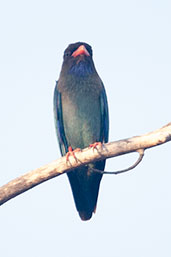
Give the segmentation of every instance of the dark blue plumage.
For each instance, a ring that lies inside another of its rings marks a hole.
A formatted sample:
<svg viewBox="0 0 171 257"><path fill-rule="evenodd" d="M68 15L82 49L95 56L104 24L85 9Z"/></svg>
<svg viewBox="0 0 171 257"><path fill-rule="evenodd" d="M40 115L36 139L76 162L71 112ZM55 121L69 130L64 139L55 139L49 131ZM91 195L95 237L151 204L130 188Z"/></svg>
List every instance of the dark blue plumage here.
<svg viewBox="0 0 171 257"><path fill-rule="evenodd" d="M96 71L92 58L92 49L87 43L79 42L68 46L64 53L64 59L59 79L56 85L54 95L54 111L56 128L61 154L64 155L68 152L68 147L72 146L72 149L80 148L82 149L95 142L108 142L108 135L109 125L107 100L105 90L102 82ZM76 206L77 209L82 220L87 220L91 218L93 212L95 212L99 188L102 175L91 170L93 168L104 170L105 161L99 161L74 170L67 174L70 182Z"/></svg>
<svg viewBox="0 0 171 257"><path fill-rule="evenodd" d="M69 71L69 73L79 77L84 77L92 73L93 73L93 68L89 65L85 65L85 62L84 61L80 61L77 65L72 66Z"/></svg>

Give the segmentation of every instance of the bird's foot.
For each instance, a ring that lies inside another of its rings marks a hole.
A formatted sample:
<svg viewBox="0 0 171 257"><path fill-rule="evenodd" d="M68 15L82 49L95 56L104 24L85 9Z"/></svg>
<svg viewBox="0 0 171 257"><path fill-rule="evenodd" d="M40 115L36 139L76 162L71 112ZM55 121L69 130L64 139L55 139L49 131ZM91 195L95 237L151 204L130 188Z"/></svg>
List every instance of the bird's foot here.
<svg viewBox="0 0 171 257"><path fill-rule="evenodd" d="M96 142L94 143L89 145L89 147L93 149L93 150L96 149L97 151L97 146L100 146L102 149L102 143L100 142Z"/></svg>
<svg viewBox="0 0 171 257"><path fill-rule="evenodd" d="M68 162L69 161L69 157L72 156L73 156L76 161L77 161L77 159L75 155L75 152L78 152L82 150L80 148L76 148L74 151L70 145L68 148L68 152L66 154L66 161Z"/></svg>

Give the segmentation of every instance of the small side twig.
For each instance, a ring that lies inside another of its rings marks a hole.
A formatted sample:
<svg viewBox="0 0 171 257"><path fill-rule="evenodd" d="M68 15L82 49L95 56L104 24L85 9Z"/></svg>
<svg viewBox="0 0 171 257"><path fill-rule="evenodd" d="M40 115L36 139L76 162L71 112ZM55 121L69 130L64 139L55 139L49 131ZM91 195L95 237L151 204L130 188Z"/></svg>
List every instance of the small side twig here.
<svg viewBox="0 0 171 257"><path fill-rule="evenodd" d="M133 169L141 162L144 156L144 149L138 149L140 150L135 151L139 153L139 157L135 163L129 167L125 169L116 171L104 171L92 168L91 170L102 174L110 174L117 175L123 173L124 173Z"/></svg>

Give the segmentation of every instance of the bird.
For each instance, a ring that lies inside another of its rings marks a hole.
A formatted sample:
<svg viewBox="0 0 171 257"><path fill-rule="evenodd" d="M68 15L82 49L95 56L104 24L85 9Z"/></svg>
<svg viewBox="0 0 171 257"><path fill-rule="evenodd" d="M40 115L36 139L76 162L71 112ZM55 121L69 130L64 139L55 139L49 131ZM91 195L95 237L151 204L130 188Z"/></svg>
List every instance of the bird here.
<svg viewBox="0 0 171 257"><path fill-rule="evenodd" d="M53 103L54 111L54 117L56 130L60 151L62 156L66 155L68 159L71 152L78 148L83 149L90 146L101 144L108 142L109 126L109 122L108 105L106 93L103 83L96 70L93 60L93 54L91 46L84 42L76 42L69 45L64 52L62 68L57 82L55 87ZM105 165L105 160L101 160L78 168L67 173L67 174L71 187L76 207L76 208L82 221L90 220L94 212L95 214L100 183L102 178L102 174L92 170L94 169L92 168L104 171Z"/></svg>

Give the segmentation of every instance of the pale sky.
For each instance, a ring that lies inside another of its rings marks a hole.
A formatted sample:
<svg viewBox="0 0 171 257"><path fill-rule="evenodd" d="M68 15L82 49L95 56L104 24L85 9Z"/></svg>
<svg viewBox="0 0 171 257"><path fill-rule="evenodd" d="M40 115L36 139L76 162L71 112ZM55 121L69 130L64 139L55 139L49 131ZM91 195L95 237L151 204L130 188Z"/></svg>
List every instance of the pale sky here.
<svg viewBox="0 0 171 257"><path fill-rule="evenodd" d="M105 86L108 98L110 117L110 141L121 139L145 133L157 129L171 121L170 111L171 83L171 2L166 0L160 1L81 1L17 1L1 1L0 8L0 72L0 102L1 132L0 143L1 161L0 186L30 170L35 169L60 157L54 126L53 113L53 90L61 68L63 53L68 44L83 40L93 47L95 66ZM135 170L116 176L104 176L101 184L96 213L90 221L82 222L77 213L66 174L44 183L6 203L0 207L0 255L4 257L44 257L48 256L55 257L145 257L171 257L171 251L170 239L171 235L171 199L171 165L170 161L171 143L163 145L146 151L144 160ZM125 168L136 160L137 154L107 160L106 170L114 170Z"/></svg>

